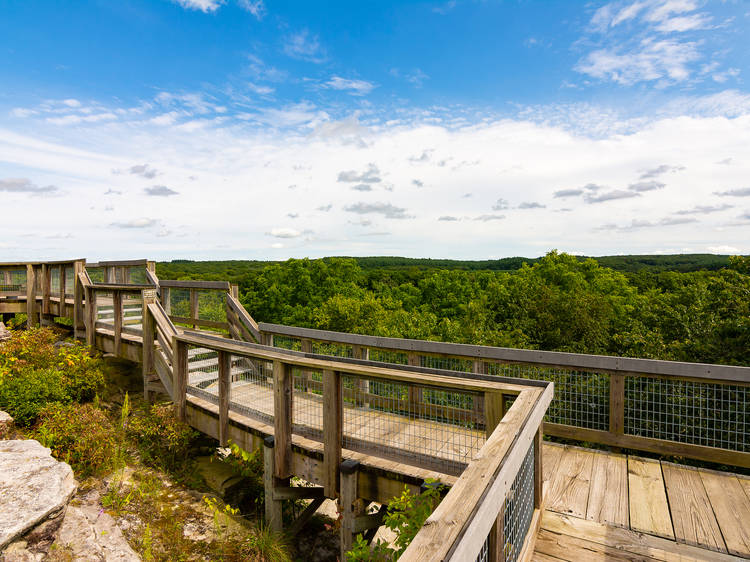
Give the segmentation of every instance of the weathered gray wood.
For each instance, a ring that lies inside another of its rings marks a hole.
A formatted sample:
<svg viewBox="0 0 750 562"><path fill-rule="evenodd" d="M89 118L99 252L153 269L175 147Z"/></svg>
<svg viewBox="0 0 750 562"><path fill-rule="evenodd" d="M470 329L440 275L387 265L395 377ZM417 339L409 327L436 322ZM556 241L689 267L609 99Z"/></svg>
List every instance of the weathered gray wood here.
<svg viewBox="0 0 750 562"><path fill-rule="evenodd" d="M219 442L222 447L227 446L228 434L229 412L231 385L231 354L221 351L218 354L219 406Z"/></svg>
<svg viewBox="0 0 750 562"><path fill-rule="evenodd" d="M188 374L188 364L187 345L173 337L173 352L174 392L173 400L175 404L177 418L185 422L185 409L187 392Z"/></svg>
<svg viewBox="0 0 750 562"><path fill-rule="evenodd" d="M273 365L274 407L274 430L275 444L274 449L275 459L274 463L275 477L280 478L286 478L290 476L291 443L292 420L293 378L290 367L280 360L274 360Z"/></svg>
<svg viewBox="0 0 750 562"><path fill-rule="evenodd" d="M114 354L119 357L121 356L122 334L123 317L122 304L122 293L118 291L113 291L113 298L114 322Z"/></svg>
<svg viewBox="0 0 750 562"><path fill-rule="evenodd" d="M332 498L337 497L339 468L341 460L341 451L343 435L342 422L341 379L339 372L326 370L323 373L323 414L324 465L324 487L326 496Z"/></svg>
<svg viewBox="0 0 750 562"><path fill-rule="evenodd" d="M624 396L625 388L625 376L621 374L613 374L609 376L610 388L610 398L609 402L610 414L610 432L618 435L624 433L624 418L625 400Z"/></svg>
<svg viewBox="0 0 750 562"><path fill-rule="evenodd" d="M211 290L221 290L229 292L231 290L231 286L229 282L219 281L205 281L183 280L159 280L160 287L167 288L179 288Z"/></svg>
<svg viewBox="0 0 750 562"><path fill-rule="evenodd" d="M30 328L35 325L36 305L36 289L35 273L33 265L30 264L26 266L27 278L26 286L27 310L27 327Z"/></svg>
<svg viewBox="0 0 750 562"><path fill-rule="evenodd" d="M143 355L142 372L144 387L144 399L150 403L150 393L148 387L149 378L155 369L154 351L155 325L151 314L148 309L148 305L155 302L155 296L148 295L144 292L142 307L142 335Z"/></svg>
<svg viewBox="0 0 750 562"><path fill-rule="evenodd" d="M263 472L265 499L265 523L275 532L280 533L283 529L282 509L283 507L282 500L274 499L274 490L276 486L275 452L274 439L266 439L263 449L264 451L264 472Z"/></svg>
<svg viewBox="0 0 750 562"><path fill-rule="evenodd" d="M340 560L346 560L346 552L351 550L353 542L354 521L361 511L361 506L358 500L358 463L354 463L347 461L341 465L340 476L340 484L341 488L340 497L341 526L340 535Z"/></svg>
<svg viewBox="0 0 750 562"><path fill-rule="evenodd" d="M270 335L276 334L301 338L304 337L319 341L341 343L398 351L412 351L440 355L520 363L602 372L636 373L742 382L750 381L750 367L745 367L632 358L517 349L406 339L380 337L280 325L260 322L259 327L261 331Z"/></svg>

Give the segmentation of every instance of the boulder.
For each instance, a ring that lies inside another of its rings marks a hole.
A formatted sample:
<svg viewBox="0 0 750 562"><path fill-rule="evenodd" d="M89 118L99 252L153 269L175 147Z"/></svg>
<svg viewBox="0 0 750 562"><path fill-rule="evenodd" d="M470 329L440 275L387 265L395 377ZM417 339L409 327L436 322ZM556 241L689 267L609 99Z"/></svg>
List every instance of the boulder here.
<svg viewBox="0 0 750 562"><path fill-rule="evenodd" d="M9 440L0 442L0 550L25 535L34 535L31 539L51 543L55 532L61 523L66 506L77 489L77 484L69 465L51 458L50 450L34 440Z"/></svg>

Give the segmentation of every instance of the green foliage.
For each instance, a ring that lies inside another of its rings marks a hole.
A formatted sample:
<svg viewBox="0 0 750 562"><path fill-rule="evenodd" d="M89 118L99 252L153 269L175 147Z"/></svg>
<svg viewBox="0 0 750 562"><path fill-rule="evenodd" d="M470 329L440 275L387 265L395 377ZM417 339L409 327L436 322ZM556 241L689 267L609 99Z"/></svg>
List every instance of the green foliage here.
<svg viewBox="0 0 750 562"><path fill-rule="evenodd" d="M410 492L406 486L400 496L394 498L389 502L387 512L383 520L383 524L398 536L394 542L394 550L383 542L379 542L371 546L363 539L362 534L357 536L352 549L346 554L348 562L376 562L396 560L401 556L422 527L427 519L441 500L440 487L435 481L428 481L428 485L424 491L417 495Z"/></svg>
<svg viewBox="0 0 750 562"><path fill-rule="evenodd" d="M71 465L78 479L103 472L113 467L116 457L116 440L115 429L103 412L89 404L51 404L43 410L34 429L34 435L43 445L50 448L54 457Z"/></svg>
<svg viewBox="0 0 750 562"><path fill-rule="evenodd" d="M142 460L146 465L156 467L175 474L184 474L188 467L188 453L193 442L198 434L186 424L178 420L174 414L174 406L156 404L146 411L131 417L126 426L126 433L130 441L136 445Z"/></svg>
<svg viewBox="0 0 750 562"><path fill-rule="evenodd" d="M30 427L45 407L51 403L70 403L70 398L65 390L60 372L51 368L37 370L27 369L15 374L4 374L0 380L0 409L4 410L11 414L19 426Z"/></svg>

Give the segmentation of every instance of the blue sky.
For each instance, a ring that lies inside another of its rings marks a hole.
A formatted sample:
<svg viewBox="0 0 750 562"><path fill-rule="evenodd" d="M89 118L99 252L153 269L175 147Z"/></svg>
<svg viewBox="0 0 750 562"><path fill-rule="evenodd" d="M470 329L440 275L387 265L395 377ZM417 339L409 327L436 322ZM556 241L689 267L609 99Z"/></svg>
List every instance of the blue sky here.
<svg viewBox="0 0 750 562"><path fill-rule="evenodd" d="M0 200L7 209L0 258L128 257L273 259L330 255L397 255L468 258L539 255L552 248L585 254L693 252L750 253L750 95L746 82L750 64L750 6L745 2L712 0L360 2L273 2L269 0L219 0L42 2L6 1L0 8ZM33 215L42 223L38 230L28 228Z"/></svg>

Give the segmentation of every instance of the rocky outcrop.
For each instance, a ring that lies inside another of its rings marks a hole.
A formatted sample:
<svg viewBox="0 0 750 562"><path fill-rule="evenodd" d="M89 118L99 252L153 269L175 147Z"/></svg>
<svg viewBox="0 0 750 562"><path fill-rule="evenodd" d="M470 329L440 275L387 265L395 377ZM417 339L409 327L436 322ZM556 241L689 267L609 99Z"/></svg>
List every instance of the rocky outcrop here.
<svg viewBox="0 0 750 562"><path fill-rule="evenodd" d="M39 544L39 549L43 550L53 542L57 530L61 524L67 506L77 487L70 465L58 461L51 457L50 450L34 440L10 440L0 442L0 551L17 539L29 543ZM4 560L11 560L5 551Z"/></svg>

